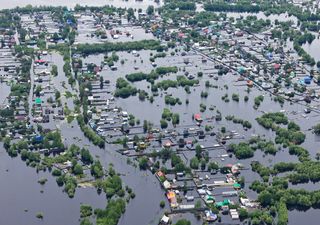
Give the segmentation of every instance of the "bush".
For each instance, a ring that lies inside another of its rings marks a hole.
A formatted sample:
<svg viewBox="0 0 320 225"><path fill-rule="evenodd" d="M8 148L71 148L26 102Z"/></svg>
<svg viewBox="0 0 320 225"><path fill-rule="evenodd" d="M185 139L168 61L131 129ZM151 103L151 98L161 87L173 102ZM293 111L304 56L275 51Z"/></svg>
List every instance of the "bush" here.
<svg viewBox="0 0 320 225"><path fill-rule="evenodd" d="M81 218L86 217L88 217L92 215L92 207L89 205L81 205L80 208L80 216Z"/></svg>
<svg viewBox="0 0 320 225"><path fill-rule="evenodd" d="M163 208L165 207L165 201L162 200L160 203L160 207Z"/></svg>

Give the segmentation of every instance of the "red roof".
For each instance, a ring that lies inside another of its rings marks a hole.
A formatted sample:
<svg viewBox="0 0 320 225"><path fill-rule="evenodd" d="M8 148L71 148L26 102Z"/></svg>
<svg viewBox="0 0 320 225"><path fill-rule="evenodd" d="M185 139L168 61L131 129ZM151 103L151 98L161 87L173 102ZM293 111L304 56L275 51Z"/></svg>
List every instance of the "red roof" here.
<svg viewBox="0 0 320 225"><path fill-rule="evenodd" d="M201 120L202 119L200 114L195 114L194 117L195 120Z"/></svg>
<svg viewBox="0 0 320 225"><path fill-rule="evenodd" d="M274 69L280 69L280 64L274 64Z"/></svg>
<svg viewBox="0 0 320 225"><path fill-rule="evenodd" d="M179 33L178 36L179 37L181 38L184 37L184 33Z"/></svg>
<svg viewBox="0 0 320 225"><path fill-rule="evenodd" d="M42 59L38 59L40 60L35 60L36 63L45 63L46 61Z"/></svg>

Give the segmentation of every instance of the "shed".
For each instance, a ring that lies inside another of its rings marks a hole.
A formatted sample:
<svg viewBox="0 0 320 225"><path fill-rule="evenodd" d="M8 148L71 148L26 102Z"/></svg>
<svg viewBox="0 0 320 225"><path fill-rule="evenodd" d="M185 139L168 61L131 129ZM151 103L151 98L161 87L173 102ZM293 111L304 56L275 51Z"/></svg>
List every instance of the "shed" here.
<svg viewBox="0 0 320 225"><path fill-rule="evenodd" d="M42 102L43 101L39 98L36 98L35 100L35 104L36 104L40 105Z"/></svg>
<svg viewBox="0 0 320 225"><path fill-rule="evenodd" d="M311 77L307 76L305 77L304 78L304 83L306 84L310 84L311 82Z"/></svg>
<svg viewBox="0 0 320 225"><path fill-rule="evenodd" d="M36 135L35 138L36 143L37 142L41 142L43 140L43 136L40 135Z"/></svg>
<svg viewBox="0 0 320 225"><path fill-rule="evenodd" d="M240 189L241 187L242 186L238 183L236 183L233 185L234 189Z"/></svg>

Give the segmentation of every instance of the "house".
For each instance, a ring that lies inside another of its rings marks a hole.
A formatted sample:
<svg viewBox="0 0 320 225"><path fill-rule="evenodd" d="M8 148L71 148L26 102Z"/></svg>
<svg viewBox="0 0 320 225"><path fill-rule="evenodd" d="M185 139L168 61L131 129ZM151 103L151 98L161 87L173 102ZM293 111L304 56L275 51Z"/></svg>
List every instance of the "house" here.
<svg viewBox="0 0 320 225"><path fill-rule="evenodd" d="M202 130L200 130L197 132L199 139L204 139L205 137L205 132Z"/></svg>
<svg viewBox="0 0 320 225"><path fill-rule="evenodd" d="M230 214L232 219L235 220L239 219L239 214L236 209L230 209Z"/></svg>
<svg viewBox="0 0 320 225"><path fill-rule="evenodd" d="M311 77L307 76L305 77L304 78L304 84L310 84L312 79Z"/></svg>
<svg viewBox="0 0 320 225"><path fill-rule="evenodd" d="M167 198L170 203L170 205L173 209L174 208L178 207L178 205L175 192L174 191L170 191L168 192L167 193Z"/></svg>
<svg viewBox="0 0 320 225"><path fill-rule="evenodd" d="M204 120L202 119L200 114L195 114L194 117L195 120L200 123Z"/></svg>
<svg viewBox="0 0 320 225"><path fill-rule="evenodd" d="M35 63L38 64L42 65L46 63L46 61L42 59L35 60Z"/></svg>
<svg viewBox="0 0 320 225"><path fill-rule="evenodd" d="M208 210L206 211L205 212L205 217L206 221L211 222L215 221L216 219L217 221L218 216L211 211L212 210Z"/></svg>
<svg viewBox="0 0 320 225"><path fill-rule="evenodd" d="M170 220L170 218L168 216L164 215L163 216L161 219L160 223L158 224L163 225L169 224Z"/></svg>

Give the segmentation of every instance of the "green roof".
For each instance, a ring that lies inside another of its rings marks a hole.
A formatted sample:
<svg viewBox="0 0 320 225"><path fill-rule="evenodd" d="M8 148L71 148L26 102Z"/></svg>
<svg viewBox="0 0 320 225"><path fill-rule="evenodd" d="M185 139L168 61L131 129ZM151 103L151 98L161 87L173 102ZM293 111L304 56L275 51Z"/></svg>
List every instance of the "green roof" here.
<svg viewBox="0 0 320 225"><path fill-rule="evenodd" d="M236 183L232 186L235 188L241 188L241 185L238 183Z"/></svg>
<svg viewBox="0 0 320 225"><path fill-rule="evenodd" d="M209 195L207 195L206 198L206 200L215 200L213 196Z"/></svg>
<svg viewBox="0 0 320 225"><path fill-rule="evenodd" d="M36 104L41 104L42 102L43 101L39 98L36 98L35 101Z"/></svg>
<svg viewBox="0 0 320 225"><path fill-rule="evenodd" d="M218 207L222 207L224 205L223 202L216 202L215 206L216 205Z"/></svg>
<svg viewBox="0 0 320 225"><path fill-rule="evenodd" d="M222 203L224 205L229 205L230 203L229 199L224 199Z"/></svg>

